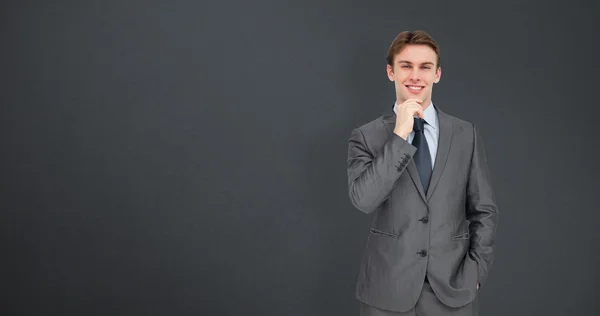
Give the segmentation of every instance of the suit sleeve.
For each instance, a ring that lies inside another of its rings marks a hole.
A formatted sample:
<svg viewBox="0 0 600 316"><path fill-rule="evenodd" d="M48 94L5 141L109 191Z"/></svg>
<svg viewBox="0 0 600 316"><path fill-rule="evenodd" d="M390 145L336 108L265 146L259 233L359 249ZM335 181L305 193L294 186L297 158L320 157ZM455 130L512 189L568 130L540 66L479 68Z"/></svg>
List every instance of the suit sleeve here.
<svg viewBox="0 0 600 316"><path fill-rule="evenodd" d="M379 155L374 156L368 148L363 132L359 129L354 129L349 140L347 166L348 184L350 200L355 207L365 213L370 213L377 209L381 203L385 201L391 192L396 181L403 172L416 151L416 148L399 136L394 133L388 137Z"/></svg>
<svg viewBox="0 0 600 316"><path fill-rule="evenodd" d="M496 228L499 216L493 193L486 155L481 136L478 134L475 126L473 126L474 140L474 146L467 188L467 218L470 222L471 244L469 255L478 263L479 277L479 282L482 286L487 278L488 272L494 260L495 238Z"/></svg>

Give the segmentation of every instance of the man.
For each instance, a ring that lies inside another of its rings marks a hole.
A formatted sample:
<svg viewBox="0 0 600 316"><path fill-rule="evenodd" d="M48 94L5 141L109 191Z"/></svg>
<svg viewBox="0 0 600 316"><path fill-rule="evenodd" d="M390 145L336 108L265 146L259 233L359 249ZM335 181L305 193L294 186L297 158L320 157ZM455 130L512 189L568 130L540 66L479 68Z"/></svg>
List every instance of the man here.
<svg viewBox="0 0 600 316"><path fill-rule="evenodd" d="M420 315L433 316L456 315L478 315L477 298L479 288L484 285L493 260L498 213L493 194L484 148L479 133L473 124L446 114L431 101L433 85L440 81L441 73L439 49L437 44L425 31L401 32L389 47L387 59L387 76L395 84L396 98L393 115L380 117L352 131L349 141L347 168L349 193L352 204L365 213L375 212L356 286L356 298L361 301L361 315Z"/></svg>

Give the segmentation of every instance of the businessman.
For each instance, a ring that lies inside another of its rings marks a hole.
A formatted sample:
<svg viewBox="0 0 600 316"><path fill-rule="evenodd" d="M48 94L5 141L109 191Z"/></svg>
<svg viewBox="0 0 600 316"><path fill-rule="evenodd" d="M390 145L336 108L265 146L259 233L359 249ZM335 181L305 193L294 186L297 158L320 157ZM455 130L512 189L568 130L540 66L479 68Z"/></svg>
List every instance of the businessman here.
<svg viewBox="0 0 600 316"><path fill-rule="evenodd" d="M375 213L368 237L356 287L356 297L361 303L361 315L396 315L440 316L451 315L479 315L478 291L485 283L494 258L495 236L498 215L482 139L475 125L447 114L432 102L432 88L441 79L440 54L438 44L425 31L408 31L399 33L388 49L386 72L395 87L396 97L393 112L352 130L348 145L347 169L349 196L353 205L364 213Z"/></svg>

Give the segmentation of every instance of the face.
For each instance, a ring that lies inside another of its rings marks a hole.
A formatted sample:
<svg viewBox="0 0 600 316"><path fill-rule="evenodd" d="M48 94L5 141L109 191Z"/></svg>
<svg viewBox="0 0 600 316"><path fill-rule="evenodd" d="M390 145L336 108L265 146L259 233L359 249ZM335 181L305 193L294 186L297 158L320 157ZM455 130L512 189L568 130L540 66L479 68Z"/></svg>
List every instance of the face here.
<svg viewBox="0 0 600 316"><path fill-rule="evenodd" d="M423 106L429 106L431 99L433 84L439 82L441 75L441 69L436 66L437 56L434 50L430 47L426 45L407 45L395 56L393 68L387 64L387 70L388 78L394 82L398 104L402 103L408 99L415 98L423 100Z"/></svg>

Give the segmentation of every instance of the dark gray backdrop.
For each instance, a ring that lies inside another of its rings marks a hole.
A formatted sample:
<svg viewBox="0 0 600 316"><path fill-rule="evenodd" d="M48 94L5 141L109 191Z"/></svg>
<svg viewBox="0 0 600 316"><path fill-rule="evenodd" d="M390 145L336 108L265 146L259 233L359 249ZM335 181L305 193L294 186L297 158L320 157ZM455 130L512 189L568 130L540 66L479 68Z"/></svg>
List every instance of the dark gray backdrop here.
<svg viewBox="0 0 600 316"><path fill-rule="evenodd" d="M347 141L352 128L392 111L394 88L385 76L385 54L390 41L402 30L426 29L441 45L443 76L434 90L433 101L446 112L478 124L486 143L501 216L498 232L497 260L481 293L482 315L599 315L598 284L600 267L597 195L598 155L596 88L599 74L597 41L599 9L592 1L474 4L457 6L454 2L427 3L398 1L260 1L10 1L3 1L0 19L1 168L2 315L358 315L354 286L371 218L352 208L347 195L346 174Z"/></svg>

